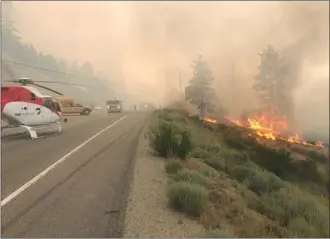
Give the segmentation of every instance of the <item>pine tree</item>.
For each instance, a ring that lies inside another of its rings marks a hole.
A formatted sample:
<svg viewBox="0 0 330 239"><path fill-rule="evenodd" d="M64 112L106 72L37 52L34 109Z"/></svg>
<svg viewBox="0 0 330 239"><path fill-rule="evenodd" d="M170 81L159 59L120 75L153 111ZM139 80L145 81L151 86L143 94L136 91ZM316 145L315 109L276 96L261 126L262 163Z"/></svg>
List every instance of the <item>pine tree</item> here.
<svg viewBox="0 0 330 239"><path fill-rule="evenodd" d="M192 66L193 70L193 78L189 81L189 85L186 88L186 100L190 103L197 106L202 111L202 115L206 111L213 111L214 107L213 103L215 99L215 95L214 90L212 86L213 80L214 80L212 71L209 66L207 62L205 61L201 55L194 61Z"/></svg>
<svg viewBox="0 0 330 239"><path fill-rule="evenodd" d="M279 55L271 45L268 45L261 54L261 62L258 68L260 73L255 77L255 83L253 87L258 93L261 103L266 109L271 110L275 110L276 113L283 114L289 114L291 107L291 100L290 95L291 92L287 86L286 88L286 70L282 63Z"/></svg>
<svg viewBox="0 0 330 239"><path fill-rule="evenodd" d="M18 35L18 31L15 26L15 23L12 16L14 9L12 2L13 1L2 1L1 4L2 5L1 8L2 12L1 17L2 31L3 37L5 37L10 38L15 40L19 40L20 38Z"/></svg>

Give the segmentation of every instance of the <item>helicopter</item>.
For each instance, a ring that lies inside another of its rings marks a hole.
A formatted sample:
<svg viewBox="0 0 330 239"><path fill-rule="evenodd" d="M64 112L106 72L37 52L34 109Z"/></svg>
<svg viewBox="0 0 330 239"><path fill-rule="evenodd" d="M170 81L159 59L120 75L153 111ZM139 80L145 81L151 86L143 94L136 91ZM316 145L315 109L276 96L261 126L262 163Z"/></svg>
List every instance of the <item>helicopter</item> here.
<svg viewBox="0 0 330 239"><path fill-rule="evenodd" d="M34 87L39 87L47 90L59 95L63 95L64 94L39 84L40 83L54 83L71 85L84 86L86 85L51 81L34 81L29 78L20 78L15 80L5 81L14 83L19 85L5 86L1 86L1 111L2 119L8 124L10 128L15 127L21 127L26 129L29 133L32 139L37 139L38 137L36 129L49 128L47 127L55 126L60 134L62 128L60 121L62 118L62 114L59 102L54 97L42 94ZM63 122L67 122L66 118Z"/></svg>

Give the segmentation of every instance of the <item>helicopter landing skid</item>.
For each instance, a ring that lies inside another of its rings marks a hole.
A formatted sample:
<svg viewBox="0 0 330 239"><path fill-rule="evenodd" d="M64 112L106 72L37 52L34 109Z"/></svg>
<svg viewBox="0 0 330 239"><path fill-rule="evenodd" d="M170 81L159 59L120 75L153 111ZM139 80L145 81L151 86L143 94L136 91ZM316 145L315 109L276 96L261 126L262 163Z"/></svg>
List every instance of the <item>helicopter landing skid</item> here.
<svg viewBox="0 0 330 239"><path fill-rule="evenodd" d="M24 125L22 125L20 126L24 128L30 133L31 139L36 139L38 138L36 130L32 127Z"/></svg>
<svg viewBox="0 0 330 239"><path fill-rule="evenodd" d="M36 128L30 126L22 125L20 126L24 128L29 132L31 139L45 138L43 137L45 136L40 136L38 137L36 130ZM62 127L60 123L56 123L54 126L56 125L58 129L57 128L58 132L57 134L61 133L62 129ZM37 129L43 129L48 128L48 130L42 131L45 132L53 130L53 128L49 129L49 126L48 127L46 126L39 126L41 127L37 127Z"/></svg>

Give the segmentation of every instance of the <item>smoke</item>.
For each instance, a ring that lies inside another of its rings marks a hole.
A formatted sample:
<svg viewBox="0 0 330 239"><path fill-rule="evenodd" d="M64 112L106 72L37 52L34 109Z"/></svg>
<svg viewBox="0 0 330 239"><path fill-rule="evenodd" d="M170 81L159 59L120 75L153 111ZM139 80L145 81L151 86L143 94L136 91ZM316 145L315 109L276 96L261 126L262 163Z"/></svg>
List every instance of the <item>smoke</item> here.
<svg viewBox="0 0 330 239"><path fill-rule="evenodd" d="M321 126L320 132L328 132L329 122L328 106L329 94L327 90L329 82L329 2L62 2L29 2L14 2L16 26L20 31L23 41L31 43L40 51L47 52L69 61L90 61L98 72L102 72L111 80L125 81L129 92L140 99L161 103L167 89L179 88L179 74L184 86L192 76L191 62L201 53L207 60L214 72L215 81L214 85L219 95L219 101L235 115L243 110L256 107L258 103L255 93L251 88L260 59L258 55L267 44L273 45L291 69L290 74L290 84L294 101L294 113L302 131ZM324 91L314 91L318 87Z"/></svg>

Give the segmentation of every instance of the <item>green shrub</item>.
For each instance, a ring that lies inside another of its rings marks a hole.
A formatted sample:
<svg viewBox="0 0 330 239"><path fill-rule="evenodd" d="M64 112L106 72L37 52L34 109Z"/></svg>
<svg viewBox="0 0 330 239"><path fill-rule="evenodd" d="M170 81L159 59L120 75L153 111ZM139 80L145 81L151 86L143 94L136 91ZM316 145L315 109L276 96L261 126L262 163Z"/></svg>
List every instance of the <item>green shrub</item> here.
<svg viewBox="0 0 330 239"><path fill-rule="evenodd" d="M198 127L203 127L204 122L202 122L204 121L200 119L198 115L193 115L195 116L191 116L189 117L190 121L191 122L197 126Z"/></svg>
<svg viewBox="0 0 330 239"><path fill-rule="evenodd" d="M207 158L203 160L205 164L206 164L215 169L219 171L225 169L225 164L224 160L219 157L213 156L214 157Z"/></svg>
<svg viewBox="0 0 330 239"><path fill-rule="evenodd" d="M155 112L154 117L160 120L165 121L172 123L175 122L185 124L188 122L186 112L176 109L166 108Z"/></svg>
<svg viewBox="0 0 330 239"><path fill-rule="evenodd" d="M214 154L213 153L208 151L207 150L202 148L198 146L196 147L194 147L191 153L191 155L192 157L202 159L210 157Z"/></svg>
<svg viewBox="0 0 330 239"><path fill-rule="evenodd" d="M236 178L236 179L244 184L252 191L260 195L264 193L268 193L285 187L285 182L276 176L274 174L261 169L256 166L238 165L230 169L230 174Z"/></svg>
<svg viewBox="0 0 330 239"><path fill-rule="evenodd" d="M196 171L192 170L184 169L179 171L178 171L175 177L176 182L177 181L181 181L188 182L194 184L198 184L209 188L212 183L209 179L200 173Z"/></svg>
<svg viewBox="0 0 330 239"><path fill-rule="evenodd" d="M192 141L191 140L190 133L187 129L180 127L180 125L175 123L171 123L164 121L159 121L157 125L155 125L150 129L149 134L150 146L157 152L162 156L167 158L170 157L178 157L182 159L185 159L193 147Z"/></svg>
<svg viewBox="0 0 330 239"><path fill-rule="evenodd" d="M185 130L186 131L181 132L181 140L178 146L177 152L176 154L179 158L184 159L187 157L187 156L191 151L193 147L192 141L190 137L191 136L189 131Z"/></svg>
<svg viewBox="0 0 330 239"><path fill-rule="evenodd" d="M310 159L315 160L319 162L324 164L328 164L329 162L329 156L323 153L320 153L316 151L312 150L309 150L307 154Z"/></svg>
<svg viewBox="0 0 330 239"><path fill-rule="evenodd" d="M220 152L222 148L220 144L215 141L210 141L212 142L203 142L203 144L200 144L199 147L200 147L206 151L209 152L216 153Z"/></svg>
<svg viewBox="0 0 330 239"><path fill-rule="evenodd" d="M226 144L230 147L238 150L244 150L248 147L244 144L244 142L238 138L231 136L226 136L225 139Z"/></svg>
<svg viewBox="0 0 330 239"><path fill-rule="evenodd" d="M287 226L290 231L297 233L298 236L303 237L316 237L318 234L316 228L308 224L308 222L302 217L297 217L292 219L291 219L288 224L288 226Z"/></svg>
<svg viewBox="0 0 330 239"><path fill-rule="evenodd" d="M309 159L307 160L302 160L295 162L295 165L297 170L297 174L296 174L300 182L301 181L305 182L309 181L313 182L317 184L323 184L323 180L322 177L317 168L317 163L314 161Z"/></svg>
<svg viewBox="0 0 330 239"><path fill-rule="evenodd" d="M251 152L252 155L251 159L261 167L264 168L269 171L272 172L279 177L283 178L290 174L296 174L297 172L296 167L293 165L291 155L288 151L282 149L280 150L272 149L262 145L258 145L254 147L253 152Z"/></svg>
<svg viewBox="0 0 330 239"><path fill-rule="evenodd" d="M249 189L248 188L247 186L236 181L235 180L236 184L234 186L242 197L243 197L247 207L261 213L265 212L264 205L259 195L258 195Z"/></svg>
<svg viewBox="0 0 330 239"><path fill-rule="evenodd" d="M205 176L209 178L218 178L222 175L217 170L211 167L203 162L200 162L200 166L198 170L198 172L199 172Z"/></svg>
<svg viewBox="0 0 330 239"><path fill-rule="evenodd" d="M175 129L173 124L165 123L161 122L157 127L154 127L152 132L150 132L150 143L152 148L162 156L165 157L169 157L174 156L175 147L177 147L177 141L178 141L176 133L177 129Z"/></svg>
<svg viewBox="0 0 330 239"><path fill-rule="evenodd" d="M249 155L247 152L243 151L238 151L234 149L223 149L219 154L220 157L225 160L226 167L230 168L236 165L249 164L254 164L250 159Z"/></svg>
<svg viewBox="0 0 330 239"><path fill-rule="evenodd" d="M169 201L171 206L177 210L185 212L190 215L195 216L200 216L202 212L203 212L208 201L208 191L202 186L198 184L193 184L186 182L177 182L170 185L168 193Z"/></svg>
<svg viewBox="0 0 330 239"><path fill-rule="evenodd" d="M313 229L305 229L314 231L313 227L316 228L318 232L318 235L313 235L319 237L328 236L329 231L329 208L322 204L306 193L304 193L297 189L291 189L285 188L269 194L263 195L262 199L265 204L265 209L267 214L273 219L279 222L281 225L288 226L290 223L295 225L298 223L294 221L299 219L296 218L301 218L299 222L300 224L303 218L311 228Z"/></svg>
<svg viewBox="0 0 330 239"><path fill-rule="evenodd" d="M176 173L180 170L184 168L184 164L178 159L171 159L167 161L165 165L165 169L167 173L171 173L172 174Z"/></svg>

